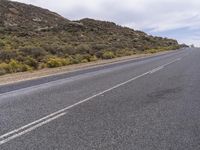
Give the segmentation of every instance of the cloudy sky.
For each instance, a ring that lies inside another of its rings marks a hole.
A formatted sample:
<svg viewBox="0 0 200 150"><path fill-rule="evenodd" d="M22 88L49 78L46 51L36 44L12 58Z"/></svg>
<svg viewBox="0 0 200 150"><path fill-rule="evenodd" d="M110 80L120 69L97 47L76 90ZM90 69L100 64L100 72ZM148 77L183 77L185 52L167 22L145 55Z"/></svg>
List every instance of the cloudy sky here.
<svg viewBox="0 0 200 150"><path fill-rule="evenodd" d="M35 5L52 10L62 15L68 19L77 20L83 18L92 18L102 20L112 21L118 24L147 32L149 34L173 38L177 39L180 43L194 44L200 46L200 1L198 0L141 0L56 0L15 0L17 1Z"/></svg>

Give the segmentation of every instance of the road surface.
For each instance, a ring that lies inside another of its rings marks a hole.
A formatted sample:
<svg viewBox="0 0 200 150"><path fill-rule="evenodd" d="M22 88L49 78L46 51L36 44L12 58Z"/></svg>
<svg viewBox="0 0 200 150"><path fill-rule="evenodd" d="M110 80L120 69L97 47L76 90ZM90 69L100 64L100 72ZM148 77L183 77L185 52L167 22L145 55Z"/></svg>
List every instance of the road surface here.
<svg viewBox="0 0 200 150"><path fill-rule="evenodd" d="M0 149L5 150L108 150L192 150L200 150L200 49L194 48L188 48L161 55L122 62L94 68L79 70L79 71L28 81L8 85L0 86Z"/></svg>

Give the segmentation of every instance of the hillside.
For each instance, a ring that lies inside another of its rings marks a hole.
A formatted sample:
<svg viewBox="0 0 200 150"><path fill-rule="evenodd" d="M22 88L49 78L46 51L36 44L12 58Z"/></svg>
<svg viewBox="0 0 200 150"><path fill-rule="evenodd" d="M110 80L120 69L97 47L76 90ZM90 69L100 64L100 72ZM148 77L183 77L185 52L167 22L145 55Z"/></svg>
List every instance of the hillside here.
<svg viewBox="0 0 200 150"><path fill-rule="evenodd" d="M0 0L0 74L17 72L40 69L47 67L57 67L77 63L82 63L92 61L99 59L107 59L139 53L155 52L157 51L180 48L176 40L158 37L154 37L146 34L146 33L117 25L115 23L90 19L84 19L76 21L71 21L51 11L30 5L4 0Z"/></svg>

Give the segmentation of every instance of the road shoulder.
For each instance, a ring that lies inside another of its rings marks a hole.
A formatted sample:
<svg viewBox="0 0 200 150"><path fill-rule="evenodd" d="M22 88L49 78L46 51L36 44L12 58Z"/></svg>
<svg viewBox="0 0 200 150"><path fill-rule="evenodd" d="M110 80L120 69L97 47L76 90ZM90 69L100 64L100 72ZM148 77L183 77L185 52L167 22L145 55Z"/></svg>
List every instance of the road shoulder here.
<svg viewBox="0 0 200 150"><path fill-rule="evenodd" d="M130 56L122 57L106 60L100 60L93 62L78 64L70 65L62 67L56 68L49 68L35 71L31 72L24 72L11 74L0 76L0 85L3 85L15 83L23 81L25 81L42 78L43 77L47 77L49 76L62 74L66 73L73 72L84 69L88 69L97 67L104 66L115 63L119 63L125 61L131 60L148 57L153 56L155 56L172 52L173 51L164 51L166 52L162 52L151 54L139 54Z"/></svg>

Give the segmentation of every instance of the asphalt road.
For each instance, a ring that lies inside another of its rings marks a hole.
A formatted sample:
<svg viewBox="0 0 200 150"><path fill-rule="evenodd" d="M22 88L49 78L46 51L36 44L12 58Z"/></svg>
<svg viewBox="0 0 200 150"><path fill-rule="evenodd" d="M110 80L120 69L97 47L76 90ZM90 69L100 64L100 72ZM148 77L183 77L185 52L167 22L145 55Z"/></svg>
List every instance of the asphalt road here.
<svg viewBox="0 0 200 150"><path fill-rule="evenodd" d="M0 86L0 149L5 150L108 150L199 150L200 148L200 49L185 49L157 56L117 63L99 67L81 70L71 73L8 85Z"/></svg>

